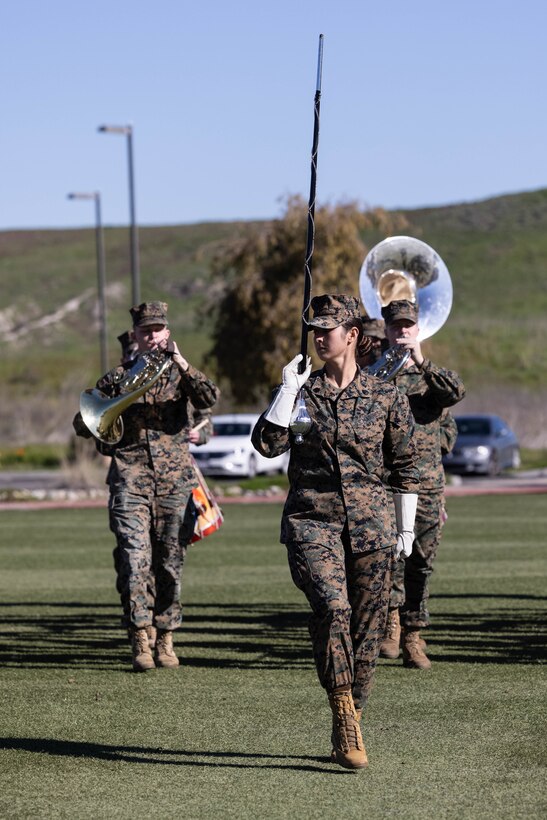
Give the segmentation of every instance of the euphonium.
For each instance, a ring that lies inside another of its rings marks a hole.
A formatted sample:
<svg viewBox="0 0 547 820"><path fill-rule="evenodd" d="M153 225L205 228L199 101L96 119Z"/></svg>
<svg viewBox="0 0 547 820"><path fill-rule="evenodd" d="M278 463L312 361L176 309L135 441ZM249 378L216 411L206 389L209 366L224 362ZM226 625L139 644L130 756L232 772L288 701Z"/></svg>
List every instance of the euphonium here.
<svg viewBox="0 0 547 820"><path fill-rule="evenodd" d="M378 360L373 364L365 368L366 372L379 378L385 381L393 379L406 363L410 357L411 351L399 344L388 348Z"/></svg>
<svg viewBox="0 0 547 820"><path fill-rule="evenodd" d="M418 340L423 341L438 331L446 321L451 310L453 290L450 275L444 262L434 249L421 240L406 236L394 236L385 239L373 247L366 257L361 268L359 285L361 298L369 318L382 318L381 309L392 301L399 299L405 299L418 303L419 319L419 329ZM388 349L379 360L366 370L386 381L392 379L408 360L410 353L403 345L395 345Z"/></svg>
<svg viewBox="0 0 547 820"><path fill-rule="evenodd" d="M114 445L120 441L123 435L124 427L121 415L125 409L151 388L172 363L171 357L160 351L145 351L138 356L133 364L115 383L118 395L110 398L96 388L87 389L82 392L80 398L80 412L85 425L95 437L105 444Z"/></svg>

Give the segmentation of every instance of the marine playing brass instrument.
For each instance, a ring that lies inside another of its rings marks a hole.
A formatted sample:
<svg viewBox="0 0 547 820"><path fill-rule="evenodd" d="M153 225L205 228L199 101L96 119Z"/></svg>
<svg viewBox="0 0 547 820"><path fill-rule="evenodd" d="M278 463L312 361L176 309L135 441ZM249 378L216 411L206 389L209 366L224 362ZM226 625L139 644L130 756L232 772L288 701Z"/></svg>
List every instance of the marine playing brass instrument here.
<svg viewBox="0 0 547 820"><path fill-rule="evenodd" d="M119 380L114 382L117 394L115 397L109 397L96 388L87 389L82 392L80 398L80 412L85 425L95 437L105 444L114 445L120 441L123 435L124 427L121 415L126 409L153 386L172 363L172 357L160 351L145 351L139 355L129 369L122 373Z"/></svg>
<svg viewBox="0 0 547 820"><path fill-rule="evenodd" d="M373 247L366 257L361 268L359 284L361 299L369 318L382 319L381 309L392 301L403 299L418 303L419 327L418 340L422 341L430 337L440 329L447 319L451 309L453 292L451 279L446 265L434 249L421 240L406 236L396 236L387 238ZM381 358L366 370L386 381L392 379L406 363L411 354L403 345L394 345L386 351Z"/></svg>
<svg viewBox="0 0 547 820"><path fill-rule="evenodd" d="M373 364L365 368L368 373L386 381L393 379L406 363L410 357L411 352L402 345L394 345L386 350L380 358Z"/></svg>

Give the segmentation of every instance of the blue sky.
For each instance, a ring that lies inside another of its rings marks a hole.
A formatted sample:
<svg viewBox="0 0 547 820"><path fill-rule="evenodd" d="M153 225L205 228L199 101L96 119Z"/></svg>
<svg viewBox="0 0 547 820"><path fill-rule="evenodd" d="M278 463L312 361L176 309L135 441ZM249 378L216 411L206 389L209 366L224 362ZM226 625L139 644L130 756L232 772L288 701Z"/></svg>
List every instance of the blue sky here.
<svg viewBox="0 0 547 820"><path fill-rule="evenodd" d="M140 225L277 217L287 194L308 195L318 37L325 34L317 190L318 202L356 200L364 206L411 207L467 201L547 186L546 48L547 4L542 0L482 0L393 2L280 0L185 1L89 0L19 0L5 4L0 15L0 63L2 70L0 229L93 225L92 203L67 201L68 191L100 191L105 225L125 225L129 220L125 137L97 134L99 124L133 124L137 219Z"/></svg>

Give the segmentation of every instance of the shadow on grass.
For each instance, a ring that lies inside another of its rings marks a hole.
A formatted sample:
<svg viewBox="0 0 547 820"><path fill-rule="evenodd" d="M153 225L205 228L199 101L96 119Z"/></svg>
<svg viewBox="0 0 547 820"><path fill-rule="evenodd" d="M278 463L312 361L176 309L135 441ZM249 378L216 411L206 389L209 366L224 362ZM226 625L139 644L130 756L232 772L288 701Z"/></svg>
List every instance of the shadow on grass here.
<svg viewBox="0 0 547 820"><path fill-rule="evenodd" d="M177 633L175 642L181 650L185 667L269 669L308 668L313 664L307 628L308 615L296 605L262 604L199 604L186 607L183 626ZM118 668L121 664L130 673L130 650L125 631L119 624L119 610L116 606L83 604L79 602L52 603L48 602L26 602L0 605L0 627L2 638L0 649L0 664L5 667L44 668L87 668L99 670Z"/></svg>
<svg viewBox="0 0 547 820"><path fill-rule="evenodd" d="M308 612L295 604L234 604L202 603L186 606L183 626L175 639L184 667L262 670L312 669L313 662L307 627ZM131 672L130 651L125 632L119 624L119 607L107 604L26 602L0 605L0 628L1 632L0 663L3 667L45 669L87 669ZM515 664L543 663L547 661L545 633L545 597L530 595L448 595L431 596L435 604L432 629L424 632L433 661L454 663ZM441 611L437 609L443 602L448 606ZM508 610L506 601L515 602Z"/></svg>
<svg viewBox="0 0 547 820"><path fill-rule="evenodd" d="M32 752L40 754L113 761L129 763L158 765L250 769L277 769L298 771L317 772L324 774L349 774L349 771L342 771L330 762L330 758L305 755L278 755L198 750L186 750L133 746L116 746L78 741L62 740L43 738L19 738L5 737L0 739L0 749Z"/></svg>
<svg viewBox="0 0 547 820"><path fill-rule="evenodd" d="M446 594L430 596L435 608L431 631L422 632L431 650L431 658L436 662L515 664L547 663L547 633L545 625L547 597L527 594L499 594L487 593L470 595L458 594ZM438 608L442 601L457 603L453 611L443 611ZM466 604L465 611L459 611L458 601ZM502 604L507 601L515 603L510 609Z"/></svg>

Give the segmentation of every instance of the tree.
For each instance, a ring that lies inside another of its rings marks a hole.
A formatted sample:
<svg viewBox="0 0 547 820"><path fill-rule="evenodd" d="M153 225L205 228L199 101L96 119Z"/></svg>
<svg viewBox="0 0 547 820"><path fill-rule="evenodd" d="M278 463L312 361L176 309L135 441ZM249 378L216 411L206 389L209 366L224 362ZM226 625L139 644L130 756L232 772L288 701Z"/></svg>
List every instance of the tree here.
<svg viewBox="0 0 547 820"><path fill-rule="evenodd" d="M246 405L268 396L270 389L279 382L281 369L300 349L301 324L304 280L304 265L307 223L307 206L300 197L290 197L287 202L284 215L280 219L254 225L248 234L232 241L220 249L213 262L213 274L224 281L223 291L215 304L208 307L213 310L213 345L207 356L208 368L215 370L220 383L229 382L231 393L236 404ZM315 245L312 267L312 295L328 292L359 296L359 272L367 250L360 235L369 229L387 235L404 226L404 218L393 216L380 209L364 212L354 203L320 206L315 212Z"/></svg>

